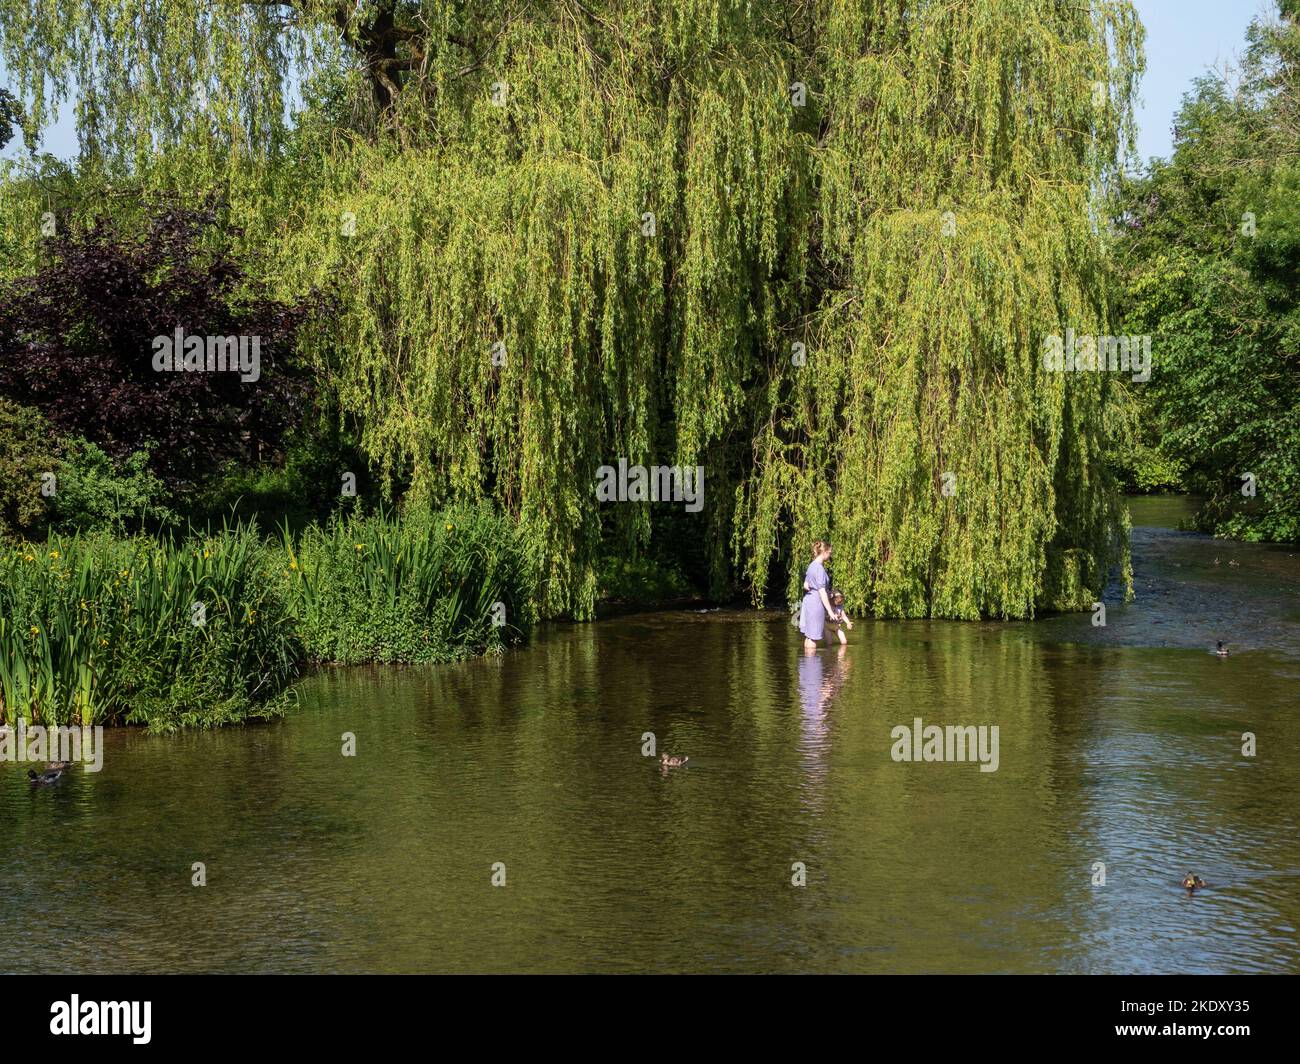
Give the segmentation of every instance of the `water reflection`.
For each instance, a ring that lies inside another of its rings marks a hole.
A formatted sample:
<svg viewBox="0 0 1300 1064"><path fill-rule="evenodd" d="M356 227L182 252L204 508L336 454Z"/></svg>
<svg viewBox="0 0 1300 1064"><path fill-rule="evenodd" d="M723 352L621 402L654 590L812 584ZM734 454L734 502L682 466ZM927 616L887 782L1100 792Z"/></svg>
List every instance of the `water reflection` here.
<svg viewBox="0 0 1300 1064"><path fill-rule="evenodd" d="M823 746L828 733L827 718L831 703L846 681L852 660L845 645L831 650L803 651L798 663L798 681L800 702L802 710L802 727L803 745L805 749L816 749Z"/></svg>
<svg viewBox="0 0 1300 1064"><path fill-rule="evenodd" d="M809 651L801 649L797 665L799 700L801 712L799 748L804 764L805 787L804 796L810 810L818 809L825 796L831 730L829 721L831 709L837 695L846 683L853 661L846 646Z"/></svg>

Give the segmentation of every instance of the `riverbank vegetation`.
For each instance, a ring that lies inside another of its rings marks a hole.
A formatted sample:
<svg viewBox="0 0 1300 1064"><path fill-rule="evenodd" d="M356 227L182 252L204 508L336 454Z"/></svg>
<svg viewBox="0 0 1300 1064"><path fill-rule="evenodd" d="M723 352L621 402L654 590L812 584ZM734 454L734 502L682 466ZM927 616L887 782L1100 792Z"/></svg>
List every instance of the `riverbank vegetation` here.
<svg viewBox="0 0 1300 1064"><path fill-rule="evenodd" d="M527 561L514 524L490 511L462 509L398 520L385 516L337 518L324 528L310 525L296 541L287 535L284 542L286 593L307 660L340 664L442 662L497 649L519 641L532 626L532 591Z"/></svg>
<svg viewBox="0 0 1300 1064"><path fill-rule="evenodd" d="M524 639L531 624L529 574L510 523L489 513L460 510L400 522L381 515L343 519L274 541L247 525L228 526L209 534L119 537L103 532L13 543L0 552L0 723L22 718L38 723L145 724L158 730L246 721L278 715L292 696L289 684L309 664L448 661L495 651Z"/></svg>
<svg viewBox="0 0 1300 1064"><path fill-rule="evenodd" d="M244 526L177 542L142 536L124 540L102 533L17 543L0 555L0 719L11 724L19 717L45 724L144 723L161 730L194 725L214 725L276 715L283 707L286 689L302 657L284 594L278 593L273 575L277 562L260 537Z"/></svg>

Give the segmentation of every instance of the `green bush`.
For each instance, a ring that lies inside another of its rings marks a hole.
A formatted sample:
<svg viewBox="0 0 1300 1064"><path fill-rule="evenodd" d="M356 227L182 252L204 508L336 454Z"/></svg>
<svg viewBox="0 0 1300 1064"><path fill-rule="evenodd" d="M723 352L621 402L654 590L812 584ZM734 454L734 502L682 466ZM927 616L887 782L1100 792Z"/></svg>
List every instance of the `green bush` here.
<svg viewBox="0 0 1300 1064"><path fill-rule="evenodd" d="M262 529L274 529L287 524L294 533L330 517L344 500L341 481L345 471L355 474L357 498L375 498L368 466L350 437L333 423L325 425L313 424L297 432L277 461L254 466L232 463L190 499L188 509L196 523L234 518L247 521L256 520Z"/></svg>
<svg viewBox="0 0 1300 1064"><path fill-rule="evenodd" d="M1118 182L1112 260L1119 273L1116 291L1122 333L1150 336L1155 357L1151 381L1140 389L1141 433L1165 461L1137 471L1162 488L1176 475L1180 488L1205 498L1196 526L1216 534L1256 540L1293 541L1300 537L1300 277L1300 133L1295 59L1300 55L1300 27L1295 4L1287 2L1285 19L1254 22L1249 32L1250 46L1232 77L1218 72L1197 79L1175 118L1174 154L1166 161L1154 160L1143 176ZM1247 472L1255 477L1258 495L1244 500L1240 493Z"/></svg>
<svg viewBox="0 0 1300 1064"><path fill-rule="evenodd" d="M524 638L532 623L530 579L516 529L511 522L486 510L458 509L435 514L335 518L326 529L312 525L296 542L285 536L287 593L309 661L344 664L447 661L498 650Z"/></svg>
<svg viewBox="0 0 1300 1064"><path fill-rule="evenodd" d="M1159 446L1142 439L1134 439L1125 447L1115 449L1111 455L1112 464L1125 491L1140 494L1185 492L1186 463L1165 453Z"/></svg>
<svg viewBox="0 0 1300 1064"><path fill-rule="evenodd" d="M179 519L165 504L167 494L164 484L149 469L149 451L140 449L119 463L92 442L76 438L68 441L57 467L57 490L53 498L54 528L63 532L109 530L121 533L175 525Z"/></svg>
<svg viewBox="0 0 1300 1064"><path fill-rule="evenodd" d="M57 448L53 444L50 426L38 411L0 397L0 536L29 536L43 534L48 512L45 497L41 495L42 476L55 472L58 460Z"/></svg>
<svg viewBox="0 0 1300 1064"><path fill-rule="evenodd" d="M699 591L688 581L679 568L666 560L654 558L632 558L615 556L602 558L598 564L599 597L600 601L650 605L701 597Z"/></svg>
<svg viewBox="0 0 1300 1064"><path fill-rule="evenodd" d="M0 720L11 723L19 717L43 724L145 723L163 732L184 726L206 726L275 716L283 710L287 685L296 674L301 653L273 570L280 558L246 528L238 527L182 543L145 538L115 539L103 534L65 538L53 534L43 544L26 543L0 552Z"/></svg>

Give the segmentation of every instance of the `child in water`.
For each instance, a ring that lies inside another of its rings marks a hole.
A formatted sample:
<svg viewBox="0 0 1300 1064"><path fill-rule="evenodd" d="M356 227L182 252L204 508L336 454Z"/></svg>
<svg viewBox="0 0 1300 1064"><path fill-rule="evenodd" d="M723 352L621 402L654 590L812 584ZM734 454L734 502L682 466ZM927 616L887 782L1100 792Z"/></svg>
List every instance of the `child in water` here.
<svg viewBox="0 0 1300 1064"><path fill-rule="evenodd" d="M844 609L845 595L836 588L830 592L829 599L836 612L833 616L829 617L827 622L835 631L841 645L847 645L845 629L852 630L852 623Z"/></svg>

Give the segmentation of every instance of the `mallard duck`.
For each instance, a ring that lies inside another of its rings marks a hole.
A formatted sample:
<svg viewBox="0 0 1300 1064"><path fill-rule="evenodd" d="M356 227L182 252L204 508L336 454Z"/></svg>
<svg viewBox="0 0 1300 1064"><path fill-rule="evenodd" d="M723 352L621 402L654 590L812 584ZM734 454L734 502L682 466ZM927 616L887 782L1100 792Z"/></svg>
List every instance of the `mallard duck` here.
<svg viewBox="0 0 1300 1064"><path fill-rule="evenodd" d="M28 770L27 774L30 784L34 786L49 785L56 783L60 780L63 774L63 769L55 769L38 774L35 770Z"/></svg>
<svg viewBox="0 0 1300 1064"><path fill-rule="evenodd" d="M661 754L660 759L661 766L667 768L684 766L688 761L690 757L671 757L666 754Z"/></svg>
<svg viewBox="0 0 1300 1064"><path fill-rule="evenodd" d="M1229 651L1220 639L1216 644L1215 654L1220 657L1224 657L1229 656Z"/></svg>
<svg viewBox="0 0 1300 1064"><path fill-rule="evenodd" d="M1195 890L1205 888L1207 884L1199 876L1189 873L1184 878L1182 882L1183 888L1187 890L1189 894L1193 894Z"/></svg>

